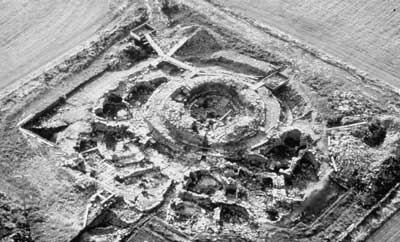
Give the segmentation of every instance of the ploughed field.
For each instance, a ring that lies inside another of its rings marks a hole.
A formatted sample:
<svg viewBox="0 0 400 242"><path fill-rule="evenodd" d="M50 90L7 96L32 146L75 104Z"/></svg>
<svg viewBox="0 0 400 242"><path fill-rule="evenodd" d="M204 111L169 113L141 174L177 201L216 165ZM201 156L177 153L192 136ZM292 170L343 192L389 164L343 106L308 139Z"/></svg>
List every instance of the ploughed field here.
<svg viewBox="0 0 400 242"><path fill-rule="evenodd" d="M28 75L39 68L67 53L68 51L81 44L106 26L112 21L118 10L116 5L110 3L106 0L90 0L86 1L66 0L40 0L36 1L24 0L2 0L0 3L0 89Z"/></svg>
<svg viewBox="0 0 400 242"><path fill-rule="evenodd" d="M381 79L395 86L400 87L400 3L393 0L334 0L330 1L312 0L307 1L295 0L214 0L214 2L225 6L244 16L263 24L263 23L280 30L302 41L307 42L320 50L325 52L367 72L371 77Z"/></svg>
<svg viewBox="0 0 400 242"><path fill-rule="evenodd" d="M366 241L371 242L391 242L398 241L400 237L400 232L398 229L400 222L400 213L397 213L390 219L377 231Z"/></svg>

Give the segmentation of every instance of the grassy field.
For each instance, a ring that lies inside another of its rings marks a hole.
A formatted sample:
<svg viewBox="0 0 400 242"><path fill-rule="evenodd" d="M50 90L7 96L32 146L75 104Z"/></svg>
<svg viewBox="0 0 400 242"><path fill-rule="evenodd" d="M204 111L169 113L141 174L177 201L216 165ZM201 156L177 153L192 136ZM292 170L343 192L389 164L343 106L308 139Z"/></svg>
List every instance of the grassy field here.
<svg viewBox="0 0 400 242"><path fill-rule="evenodd" d="M313 0L304 1L299 0L212 0L223 5L249 18L276 28L329 54L337 57L343 61L369 73L371 77L381 79L395 86L400 88L400 2L393 0L333 0L329 1Z"/></svg>

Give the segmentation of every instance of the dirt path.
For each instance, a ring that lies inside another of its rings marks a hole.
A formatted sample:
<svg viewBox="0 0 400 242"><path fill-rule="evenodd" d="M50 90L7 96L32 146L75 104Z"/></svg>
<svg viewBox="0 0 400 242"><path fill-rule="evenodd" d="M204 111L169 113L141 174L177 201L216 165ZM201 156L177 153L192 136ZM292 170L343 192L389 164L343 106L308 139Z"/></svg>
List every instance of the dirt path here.
<svg viewBox="0 0 400 242"><path fill-rule="evenodd" d="M0 3L0 89L22 78L51 61L55 60L76 46L87 40L97 32L107 25L112 19L114 10L107 0L89 0L85 1L71 0L40 0L36 1L24 0L17 1L11 0L2 0Z"/></svg>
<svg viewBox="0 0 400 242"><path fill-rule="evenodd" d="M381 79L394 86L400 87L400 44L398 40L400 36L400 4L395 1L364 0L348 1L334 0L329 2L318 0L303 1L297 0L273 0L269 1L257 0L215 0L217 4L222 4L246 17L271 26L287 33L300 40L306 42L319 49L339 58L343 61L369 73L370 77Z"/></svg>

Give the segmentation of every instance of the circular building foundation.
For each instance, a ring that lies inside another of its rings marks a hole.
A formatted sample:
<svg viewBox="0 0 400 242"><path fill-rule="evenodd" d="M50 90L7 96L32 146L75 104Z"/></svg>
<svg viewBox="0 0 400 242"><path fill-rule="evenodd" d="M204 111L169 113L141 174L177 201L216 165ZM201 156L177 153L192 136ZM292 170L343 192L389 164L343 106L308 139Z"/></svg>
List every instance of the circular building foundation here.
<svg viewBox="0 0 400 242"><path fill-rule="evenodd" d="M183 81L173 80L167 83L160 89L155 91L146 105L146 116L148 121L161 140L170 147L180 149L187 147L198 149L209 149L221 151L225 151L241 147L245 149L252 145L255 137L264 134L265 130L277 125L280 113L280 105L278 101L267 88L260 88L256 91L249 87L247 80L241 78L225 76L202 76Z"/></svg>

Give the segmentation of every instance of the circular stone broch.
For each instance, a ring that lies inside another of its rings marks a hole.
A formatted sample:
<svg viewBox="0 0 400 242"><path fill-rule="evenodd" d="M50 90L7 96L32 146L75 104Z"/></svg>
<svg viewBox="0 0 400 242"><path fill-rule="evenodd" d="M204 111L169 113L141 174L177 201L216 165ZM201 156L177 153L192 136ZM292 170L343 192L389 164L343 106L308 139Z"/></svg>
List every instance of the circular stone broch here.
<svg viewBox="0 0 400 242"><path fill-rule="evenodd" d="M152 125L153 131L158 135L158 140L175 149L186 147L201 149L226 150L235 149L239 147L248 148L261 135L265 135L266 130L277 125L281 109L279 102L267 88L263 87L256 90L250 89L249 80L240 77L220 76L200 76L185 81L177 80L172 80L154 92L146 105L146 115L148 123Z"/></svg>

